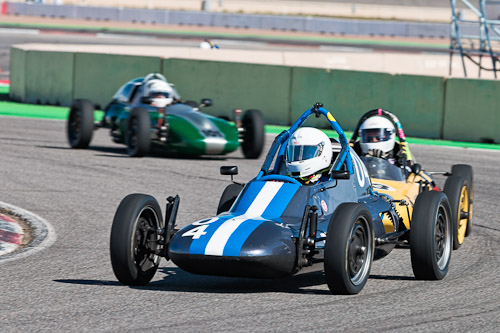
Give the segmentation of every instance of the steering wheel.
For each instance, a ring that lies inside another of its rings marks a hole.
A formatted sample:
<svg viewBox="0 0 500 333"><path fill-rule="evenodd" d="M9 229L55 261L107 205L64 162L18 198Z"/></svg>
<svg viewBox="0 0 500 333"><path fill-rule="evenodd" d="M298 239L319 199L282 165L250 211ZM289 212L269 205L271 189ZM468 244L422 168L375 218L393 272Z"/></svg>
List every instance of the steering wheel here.
<svg viewBox="0 0 500 333"><path fill-rule="evenodd" d="M265 181L279 181L291 183L298 185L302 185L300 182L295 179L288 176L275 174L271 174L262 177L258 180Z"/></svg>

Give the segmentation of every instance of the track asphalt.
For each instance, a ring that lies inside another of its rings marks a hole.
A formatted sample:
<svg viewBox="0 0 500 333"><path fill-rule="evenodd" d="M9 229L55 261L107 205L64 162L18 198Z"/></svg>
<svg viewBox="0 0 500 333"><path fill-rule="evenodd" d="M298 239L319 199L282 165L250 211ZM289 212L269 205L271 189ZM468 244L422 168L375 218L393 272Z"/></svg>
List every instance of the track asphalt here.
<svg viewBox="0 0 500 333"><path fill-rule="evenodd" d="M375 48L416 48L430 52L449 52L449 39L421 38L408 38L361 36L337 36L307 33L294 33L274 31L268 31L264 33L260 30L252 29L230 29L214 27L183 27L167 25L128 25L118 22L101 22L57 19L48 19L32 17L18 17L14 19L9 16L0 17L0 28L7 29L35 29L33 33L42 33L56 30L59 31L81 33L108 33L162 37L197 38L220 39L230 39L271 42L310 44L358 46L363 45L369 45Z"/></svg>

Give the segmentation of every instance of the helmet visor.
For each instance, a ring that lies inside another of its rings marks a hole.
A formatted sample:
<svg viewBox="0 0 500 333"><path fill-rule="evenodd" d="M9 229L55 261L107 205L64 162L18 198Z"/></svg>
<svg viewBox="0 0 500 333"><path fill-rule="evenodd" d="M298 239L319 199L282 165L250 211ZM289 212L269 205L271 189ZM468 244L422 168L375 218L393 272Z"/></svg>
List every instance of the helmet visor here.
<svg viewBox="0 0 500 333"><path fill-rule="evenodd" d="M300 161L310 159L319 156L321 153L323 148L323 144L319 144L314 146L310 145L297 145L289 144L287 148L287 160L290 162Z"/></svg>
<svg viewBox="0 0 500 333"><path fill-rule="evenodd" d="M385 128L377 128L375 129L365 129L361 130L361 142L366 143L383 142L388 141L393 133L393 131L389 129Z"/></svg>
<svg viewBox="0 0 500 333"><path fill-rule="evenodd" d="M150 93L150 97L153 98L166 98L170 97L170 94L168 92L160 91L153 91Z"/></svg>

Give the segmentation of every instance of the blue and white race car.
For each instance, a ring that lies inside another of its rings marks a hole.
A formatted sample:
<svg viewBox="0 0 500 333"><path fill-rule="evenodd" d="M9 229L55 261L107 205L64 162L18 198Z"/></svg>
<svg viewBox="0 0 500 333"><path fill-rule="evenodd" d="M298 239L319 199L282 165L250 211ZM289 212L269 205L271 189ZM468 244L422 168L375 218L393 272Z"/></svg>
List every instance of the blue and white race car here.
<svg viewBox="0 0 500 333"><path fill-rule="evenodd" d="M318 102L301 116L290 128L277 136L257 176L245 184L234 183L229 185L222 195L218 209L218 215L197 221L177 230L175 226L179 197L169 197L164 220L157 200L146 194L131 194L124 198L116 211L111 232L110 252L113 270L118 280L126 285L145 285L153 278L162 257L173 261L178 267L191 273L232 277L277 278L295 274L308 265L323 263L328 288L335 294L355 294L361 291L369 276L372 260L384 257L398 244L409 242L414 275L420 279L441 279L447 274L452 244L449 201L442 192L421 192L413 210L411 233L401 220L395 208L399 202L384 194L379 194L373 190L367 170L356 153L351 150L343 131L330 112L322 107ZM331 166L322 179L310 185L306 185L287 175L283 167L287 145L291 136L311 115L324 116L338 135L338 140L332 139L333 155ZM237 167L221 167L221 173L231 175L237 174Z"/></svg>

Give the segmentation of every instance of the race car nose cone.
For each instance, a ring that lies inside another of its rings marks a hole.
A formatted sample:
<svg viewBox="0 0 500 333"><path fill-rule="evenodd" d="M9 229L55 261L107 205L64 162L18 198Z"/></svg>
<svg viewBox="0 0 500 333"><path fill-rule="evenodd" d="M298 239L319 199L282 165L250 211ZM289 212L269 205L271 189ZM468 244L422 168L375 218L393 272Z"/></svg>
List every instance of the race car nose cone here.
<svg viewBox="0 0 500 333"><path fill-rule="evenodd" d="M246 225L241 224L241 229L237 227L229 237L216 239L229 228L222 223L212 230L205 228L205 234L196 239L188 235L196 235L192 224L180 230L172 240L169 250L169 256L176 265L189 272L197 274L239 277L249 277L270 278L286 276L294 271L296 256L296 247L292 239L292 233L290 229L276 222L256 219L246 221ZM211 243L212 239L217 241Z"/></svg>

